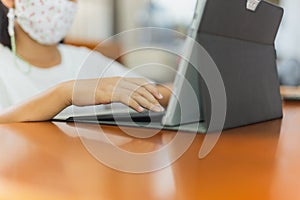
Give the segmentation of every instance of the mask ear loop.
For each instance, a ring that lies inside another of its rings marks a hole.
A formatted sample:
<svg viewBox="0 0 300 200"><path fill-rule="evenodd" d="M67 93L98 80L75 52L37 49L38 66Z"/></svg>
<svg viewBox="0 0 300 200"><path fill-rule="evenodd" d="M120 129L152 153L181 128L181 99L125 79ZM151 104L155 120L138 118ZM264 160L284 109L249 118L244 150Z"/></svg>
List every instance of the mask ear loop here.
<svg viewBox="0 0 300 200"><path fill-rule="evenodd" d="M8 13L7 16L9 21L8 22L8 32L10 36L11 43L12 53L13 51L14 55L16 55L16 51L15 36L14 26L15 20L15 12L13 8L10 8Z"/></svg>
<svg viewBox="0 0 300 200"><path fill-rule="evenodd" d="M21 71L27 74L29 74L31 71L31 67L27 62L28 66L28 69L25 71L21 70L18 64L16 59L17 57L16 49L15 34L14 28L15 20L15 10L14 8L10 8L8 14L7 13L8 21L8 31L10 38L11 42L11 46L13 54L14 54L14 58L15 66Z"/></svg>

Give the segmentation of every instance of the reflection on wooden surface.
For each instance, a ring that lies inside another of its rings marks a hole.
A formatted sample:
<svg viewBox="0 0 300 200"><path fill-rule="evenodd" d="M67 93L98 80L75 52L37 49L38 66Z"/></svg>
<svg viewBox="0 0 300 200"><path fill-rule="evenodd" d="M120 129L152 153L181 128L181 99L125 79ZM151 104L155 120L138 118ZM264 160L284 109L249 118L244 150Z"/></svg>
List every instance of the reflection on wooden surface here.
<svg viewBox="0 0 300 200"><path fill-rule="evenodd" d="M171 142L176 133L168 131L162 131L150 138L142 139L127 135L117 127L103 126L101 131L97 125L85 125L75 128L73 124L57 123L28 123L0 125L0 199L117 199L161 199L165 200L182 199L264 199L300 199L299 187L300 183L300 140L299 136L300 124L300 103L294 102L284 102L284 119L276 120L235 129L224 131L215 147L208 157L200 160L197 156L204 138L203 134L197 135L193 143L180 159L168 167L152 173L136 174L125 173L111 169L100 162L90 154L82 143L82 137L99 145L105 145L105 140L99 136L99 131L118 147L123 150L135 153L145 153L155 151L165 146ZM127 128L125 132L131 130L143 134L146 130Z"/></svg>
<svg viewBox="0 0 300 200"><path fill-rule="evenodd" d="M288 86L281 86L280 91L280 92L284 99L285 98L294 97L298 97L300 101L300 87Z"/></svg>

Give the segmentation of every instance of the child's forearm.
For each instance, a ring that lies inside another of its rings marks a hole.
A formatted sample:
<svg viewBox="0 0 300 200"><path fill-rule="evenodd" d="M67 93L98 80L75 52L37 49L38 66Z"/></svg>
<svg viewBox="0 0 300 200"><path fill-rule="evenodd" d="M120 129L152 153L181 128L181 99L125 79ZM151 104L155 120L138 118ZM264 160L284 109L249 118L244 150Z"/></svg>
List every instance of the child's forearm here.
<svg viewBox="0 0 300 200"><path fill-rule="evenodd" d="M20 104L9 108L0 112L0 123L26 122L37 121L45 121L51 119L61 111L65 108L70 105L69 99L71 98L71 94L70 89L64 84L60 84Z"/></svg>

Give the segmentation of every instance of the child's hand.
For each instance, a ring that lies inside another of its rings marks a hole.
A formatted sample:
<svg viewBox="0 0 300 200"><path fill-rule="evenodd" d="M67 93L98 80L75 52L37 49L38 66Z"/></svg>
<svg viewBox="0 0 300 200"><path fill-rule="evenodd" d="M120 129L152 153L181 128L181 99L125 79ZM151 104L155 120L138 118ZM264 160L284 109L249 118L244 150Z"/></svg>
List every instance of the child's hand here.
<svg viewBox="0 0 300 200"><path fill-rule="evenodd" d="M147 81L143 79L137 78L133 78L113 77L111 78L103 78L99 79L83 80L72 81L65 83L68 85L69 91L73 91L70 99L68 100L70 104L81 106L107 104L114 102L120 102L129 106L139 112L144 111L144 108L157 112L160 112L164 110L162 106L159 104L158 100L161 100L163 97L155 86Z"/></svg>

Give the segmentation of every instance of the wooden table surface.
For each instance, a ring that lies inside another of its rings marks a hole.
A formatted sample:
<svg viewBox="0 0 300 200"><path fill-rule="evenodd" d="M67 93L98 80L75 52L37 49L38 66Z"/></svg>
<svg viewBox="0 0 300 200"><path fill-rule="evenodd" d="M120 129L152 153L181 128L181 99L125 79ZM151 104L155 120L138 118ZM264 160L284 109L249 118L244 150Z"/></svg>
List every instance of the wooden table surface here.
<svg viewBox="0 0 300 200"><path fill-rule="evenodd" d="M126 173L112 169L98 161L83 144L81 138L84 137L93 142L93 135L99 134L99 129L94 125L81 125L80 130L81 139L74 125L62 123L27 123L0 125L0 199L20 199L24 200L45 199L88 199L120 200L125 199L136 200L163 200L224 199L278 200L295 199L300 199L300 102L284 102L284 119L276 120L235 129L224 131L212 152L203 159L198 159L198 153L204 138L205 134L198 134L190 148L184 153L182 157L170 166L154 172L138 174ZM175 132L163 131L149 139L142 139L131 137L116 127L102 126L102 132L121 149L137 153L145 153L154 151L163 147L175 136ZM104 141L96 140L97 145L104 145ZM145 130L135 129L143 134Z"/></svg>

